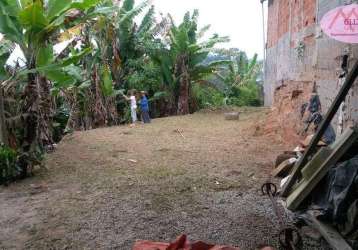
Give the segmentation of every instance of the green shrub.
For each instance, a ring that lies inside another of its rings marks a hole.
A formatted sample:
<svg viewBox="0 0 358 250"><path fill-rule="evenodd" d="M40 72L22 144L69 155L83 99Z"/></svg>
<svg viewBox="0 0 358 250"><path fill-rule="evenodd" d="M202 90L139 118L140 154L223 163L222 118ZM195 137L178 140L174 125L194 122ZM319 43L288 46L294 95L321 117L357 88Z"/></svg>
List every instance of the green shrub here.
<svg viewBox="0 0 358 250"><path fill-rule="evenodd" d="M224 96L221 92L216 89L212 87L199 85L200 84L194 84L191 90L191 94L192 102L194 102L196 111L198 109L217 107L218 107L222 106L224 102Z"/></svg>
<svg viewBox="0 0 358 250"><path fill-rule="evenodd" d="M19 173L19 169L17 165L17 155L16 151L10 148L3 145L0 145L0 185L5 184L14 179Z"/></svg>
<svg viewBox="0 0 358 250"><path fill-rule="evenodd" d="M260 106L262 105L260 97L260 91L259 86L255 83L249 83L249 84L235 88L232 94L227 99L226 104L236 106Z"/></svg>
<svg viewBox="0 0 358 250"><path fill-rule="evenodd" d="M70 110L67 108L62 104L56 111L53 118L53 138L55 142L59 142L62 138L65 132L66 127L69 117Z"/></svg>

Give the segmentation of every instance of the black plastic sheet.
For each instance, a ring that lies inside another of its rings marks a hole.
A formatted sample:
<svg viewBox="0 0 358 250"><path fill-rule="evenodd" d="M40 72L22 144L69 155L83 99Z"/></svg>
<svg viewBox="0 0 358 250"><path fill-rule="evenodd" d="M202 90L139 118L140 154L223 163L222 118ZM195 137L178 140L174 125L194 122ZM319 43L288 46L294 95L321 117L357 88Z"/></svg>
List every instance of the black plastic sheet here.
<svg viewBox="0 0 358 250"><path fill-rule="evenodd" d="M350 159L340 163L333 167L321 183L312 193L312 203L315 210L321 210L321 215L319 219L328 222L337 228L340 233L347 239L358 241L358 155L357 155Z"/></svg>

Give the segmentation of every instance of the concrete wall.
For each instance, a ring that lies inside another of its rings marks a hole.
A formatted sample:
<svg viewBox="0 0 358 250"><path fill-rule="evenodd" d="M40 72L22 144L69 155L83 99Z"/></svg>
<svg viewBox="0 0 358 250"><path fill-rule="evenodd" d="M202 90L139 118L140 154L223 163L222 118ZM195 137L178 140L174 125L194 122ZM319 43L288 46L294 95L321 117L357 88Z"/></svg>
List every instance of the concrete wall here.
<svg viewBox="0 0 358 250"><path fill-rule="evenodd" d="M314 52L315 48L314 39L316 29L314 12L316 11L315 0L270 0L269 5L267 55L266 69L265 76L265 104L270 107L274 102L273 98L275 94L275 90L288 81L312 81L314 73L310 66L314 63ZM301 58L298 49L300 43L305 46ZM305 11L304 7L308 8Z"/></svg>
<svg viewBox="0 0 358 250"><path fill-rule="evenodd" d="M328 109L339 90L338 81L342 56L348 51L351 64L358 58L358 46L341 43L327 37L320 29L319 24L322 17L330 10L347 2L343 0L269 0L268 15L268 25L267 56L264 89L265 95L265 106L272 106L281 120L289 119L297 121L298 110L300 105L293 107L287 106L287 101L282 100L289 98L291 92L301 93L295 101L295 104L307 102L314 82L316 82L323 107L324 112ZM358 97L358 84L356 83L347 100L345 119L346 124L358 121Z"/></svg>

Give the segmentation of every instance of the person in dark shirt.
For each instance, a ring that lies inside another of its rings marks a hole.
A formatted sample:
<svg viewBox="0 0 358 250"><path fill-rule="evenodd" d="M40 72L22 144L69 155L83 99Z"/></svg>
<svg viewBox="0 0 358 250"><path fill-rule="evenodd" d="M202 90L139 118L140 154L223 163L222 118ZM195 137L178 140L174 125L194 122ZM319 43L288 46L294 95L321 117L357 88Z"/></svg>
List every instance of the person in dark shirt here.
<svg viewBox="0 0 358 250"><path fill-rule="evenodd" d="M150 123L151 121L149 113L149 103L147 98L146 93L145 91L141 91L141 97L140 104L142 117L142 121L145 123Z"/></svg>

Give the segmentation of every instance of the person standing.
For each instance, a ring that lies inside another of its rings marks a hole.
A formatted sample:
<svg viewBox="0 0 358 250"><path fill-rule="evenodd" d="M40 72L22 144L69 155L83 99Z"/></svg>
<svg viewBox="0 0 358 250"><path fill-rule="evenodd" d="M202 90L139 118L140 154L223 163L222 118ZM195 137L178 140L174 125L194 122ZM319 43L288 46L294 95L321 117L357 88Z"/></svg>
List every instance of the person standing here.
<svg viewBox="0 0 358 250"><path fill-rule="evenodd" d="M138 119L137 118L137 103L135 95L135 90L131 90L130 93L130 97L123 95L127 101L130 101L130 108L131 112L132 126L134 126Z"/></svg>
<svg viewBox="0 0 358 250"><path fill-rule="evenodd" d="M149 103L147 98L146 93L145 91L141 91L141 98L140 103L142 118L143 123L150 123L151 121L149 113Z"/></svg>

